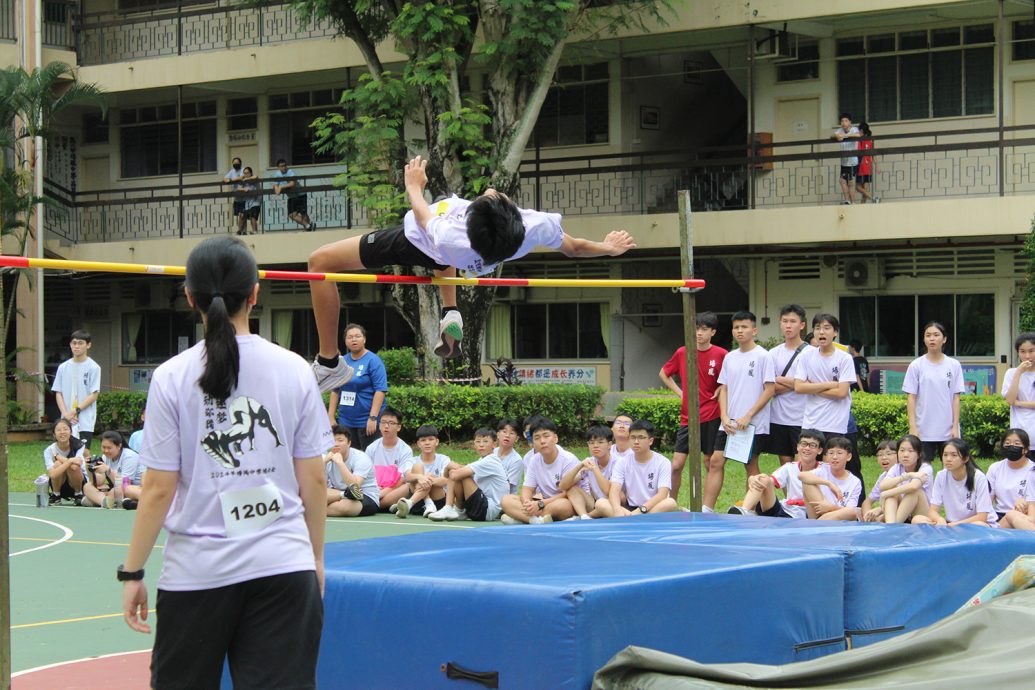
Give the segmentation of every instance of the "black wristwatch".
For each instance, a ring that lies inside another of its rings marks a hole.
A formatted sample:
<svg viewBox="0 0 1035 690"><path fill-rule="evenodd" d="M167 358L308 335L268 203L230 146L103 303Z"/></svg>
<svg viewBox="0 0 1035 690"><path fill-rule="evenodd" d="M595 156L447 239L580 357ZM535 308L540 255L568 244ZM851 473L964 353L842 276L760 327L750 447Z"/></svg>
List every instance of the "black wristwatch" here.
<svg viewBox="0 0 1035 690"><path fill-rule="evenodd" d="M538 507L541 511L545 509L545 502L542 500L538 500Z"/></svg>
<svg viewBox="0 0 1035 690"><path fill-rule="evenodd" d="M642 514L646 514L648 511L646 507L641 505L639 508L639 510Z"/></svg>
<svg viewBox="0 0 1035 690"><path fill-rule="evenodd" d="M376 416L370 416L367 418L371 421L377 421L378 417Z"/></svg>
<svg viewBox="0 0 1035 690"><path fill-rule="evenodd" d="M144 569L142 568L136 571L125 571L123 565L118 565L116 575L118 581L122 582L129 581L138 581L144 579Z"/></svg>

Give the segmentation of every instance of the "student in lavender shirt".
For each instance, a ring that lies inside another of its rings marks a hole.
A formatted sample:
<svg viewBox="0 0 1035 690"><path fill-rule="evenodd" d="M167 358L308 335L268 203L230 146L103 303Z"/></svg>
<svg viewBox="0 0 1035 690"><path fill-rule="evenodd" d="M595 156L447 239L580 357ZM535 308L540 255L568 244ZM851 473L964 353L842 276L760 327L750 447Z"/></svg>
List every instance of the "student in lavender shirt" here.
<svg viewBox="0 0 1035 690"><path fill-rule="evenodd" d="M909 364L902 386L903 392L907 393L907 412L910 428L909 433L919 437L923 443L923 456L929 463L940 455L942 446L947 439L960 437L960 397L964 390L963 372L959 361L944 354L943 349L947 341L947 330L942 324L932 321L925 325L922 334L927 353Z"/></svg>
<svg viewBox="0 0 1035 690"><path fill-rule="evenodd" d="M769 403L775 392L775 373L772 360L767 351L755 342L757 331L755 314L741 310L732 316L732 334L739 347L725 355L719 376L719 404L722 426L716 435L715 450L710 459L703 492L703 512L712 512L724 482L725 448L728 436L744 430L750 425L754 425L754 440L749 461L746 468L748 480L759 473L758 456L767 446L770 427Z"/></svg>
<svg viewBox="0 0 1035 690"><path fill-rule="evenodd" d="M973 463L968 445L963 439L955 438L946 441L942 450L943 470L939 471L935 478L929 515L913 517L913 524L926 524L947 525L974 524L993 527L997 526L998 520L992 501L987 476ZM940 513L944 507L944 518Z"/></svg>
<svg viewBox="0 0 1035 690"><path fill-rule="evenodd" d="M987 477L989 481L994 507L1001 525L1008 511L1026 508L1026 495L1028 484L1035 480L1032 472L1035 468L1035 464L1029 458L1030 437L1022 428L1011 428L1004 433L1000 445L1003 459L993 463L988 468Z"/></svg>
<svg viewBox="0 0 1035 690"><path fill-rule="evenodd" d="M205 339L156 368L149 388L145 441L140 457L147 469L127 558L116 574L123 583L123 615L129 627L146 634L149 604L142 570L164 523L167 532L156 604L158 624L151 664L150 687L218 688L225 659L236 687L313 689L322 626L323 548L326 519L326 483L322 453L334 443L322 399L310 368L298 355L249 333L249 317L259 292L257 264L247 247L235 235L205 239L192 250L187 260L185 288L187 303L201 312Z"/></svg>
<svg viewBox="0 0 1035 690"><path fill-rule="evenodd" d="M327 517L363 517L376 514L378 510L380 491L376 481L373 462L363 451L351 447L351 431L345 427L338 425L332 427L335 444L325 456L327 484Z"/></svg>
<svg viewBox="0 0 1035 690"><path fill-rule="evenodd" d="M1017 366L1009 369L1004 376L1001 394L1010 406L1010 427L1025 429L1030 438L1035 432L1035 332L1021 332L1015 340L1015 350L1020 360Z"/></svg>
<svg viewBox="0 0 1035 690"><path fill-rule="evenodd" d="M504 418L499 421L497 425L496 439L497 445L493 450L493 455L500 459L506 470L510 487L509 493L515 494L519 491L524 463L522 456L515 449L515 445L520 435L520 425L517 420L510 418Z"/></svg>
<svg viewBox="0 0 1035 690"><path fill-rule="evenodd" d="M934 480L933 466L922 457L922 444L916 436L905 435L899 439L896 450L897 462L879 482L878 486L884 509L884 522L889 523L911 523L914 516L928 514Z"/></svg>
<svg viewBox="0 0 1035 690"><path fill-rule="evenodd" d="M585 519L612 517L614 513L612 505L609 500L611 478L615 465L626 460L612 460L610 449L613 436L611 430L605 426L594 426L587 432L586 437L590 456L586 458L576 467L568 471L562 479L560 485L568 497L578 518Z"/></svg>
<svg viewBox="0 0 1035 690"><path fill-rule="evenodd" d="M669 460L652 450L655 430L651 422L642 419L634 421L630 428L630 439L634 457L624 460L615 467L611 480L610 500L614 506L615 517L623 517L652 513L673 512L679 509L675 499L670 496L671 486L671 464ZM626 497L626 504L621 504L622 496Z"/></svg>
<svg viewBox="0 0 1035 690"><path fill-rule="evenodd" d="M852 443L842 435L827 439L825 446L824 463L811 472L803 472L798 475L802 485L808 519L858 521L860 517L859 501L862 491L862 481L846 469L846 465L852 455Z"/></svg>
<svg viewBox="0 0 1035 690"><path fill-rule="evenodd" d="M496 435L490 428L483 427L476 430L474 437L474 447L480 459L465 466L451 461L443 472L448 480L445 505L428 516L431 521L471 520L481 522L496 520L501 512L500 503L504 495L509 495L509 484L506 470L502 462L492 453Z"/></svg>
<svg viewBox="0 0 1035 690"><path fill-rule="evenodd" d="M409 497L403 497L391 507L390 511L400 518L406 518L414 509L415 505L420 507L421 514L425 517L446 505L446 489L448 482L444 472L451 459L447 456L436 452L440 442L438 429L433 425L422 425L416 429L417 443L420 453L410 464L403 475L410 492Z"/></svg>
<svg viewBox="0 0 1035 690"><path fill-rule="evenodd" d="M579 464L578 458L558 444L558 428L552 420L540 416L532 420L530 428L534 450L526 465L520 496L508 495L503 498L501 505L503 513L500 520L507 524L540 524L566 519L575 514L570 501L560 487L561 478Z"/></svg>

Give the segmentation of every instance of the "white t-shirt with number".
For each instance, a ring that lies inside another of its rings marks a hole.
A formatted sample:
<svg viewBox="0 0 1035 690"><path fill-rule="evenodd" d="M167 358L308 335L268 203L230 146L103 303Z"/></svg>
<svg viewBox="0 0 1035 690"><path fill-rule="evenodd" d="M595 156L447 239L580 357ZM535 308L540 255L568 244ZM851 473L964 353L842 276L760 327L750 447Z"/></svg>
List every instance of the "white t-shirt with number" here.
<svg viewBox="0 0 1035 690"><path fill-rule="evenodd" d="M987 522L994 527L998 525L998 517L993 507L987 476L980 470L975 468L974 491L967 491L965 478L961 481L957 481L949 470L943 469L936 474L931 501L932 505L943 506L947 522L956 522L973 516L979 512L987 512Z"/></svg>
<svg viewBox="0 0 1035 690"><path fill-rule="evenodd" d="M1029 460L1019 469L1011 468L1008 460L1004 459L991 464L988 470L987 477L990 484L995 510L1002 513L1012 510L1017 500L1026 496L1028 483L1032 480L1031 473L1035 466L1035 462Z"/></svg>
<svg viewBox="0 0 1035 690"><path fill-rule="evenodd" d="M205 363L204 340L156 368L148 391L144 444L139 457L142 464L153 470L178 472L177 490L163 525L168 533L159 588L172 591L209 589L276 574L316 570L295 472L294 458L312 458L321 463L323 452L334 444L329 421L310 366L302 358L255 335L237 336L240 359L239 386L222 405L204 395L197 384Z"/></svg>

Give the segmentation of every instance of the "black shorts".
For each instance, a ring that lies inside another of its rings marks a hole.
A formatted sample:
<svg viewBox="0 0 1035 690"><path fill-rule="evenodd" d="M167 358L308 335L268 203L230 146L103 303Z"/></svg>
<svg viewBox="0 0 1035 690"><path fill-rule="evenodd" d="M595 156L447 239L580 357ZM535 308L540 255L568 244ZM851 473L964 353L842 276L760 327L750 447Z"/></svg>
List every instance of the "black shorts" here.
<svg viewBox="0 0 1035 690"><path fill-rule="evenodd" d="M361 263L367 268L379 268L383 266L397 265L406 266L418 266L435 270L442 270L448 267L438 263L415 247L405 236L403 226L397 226L387 229L368 233L362 236L359 249Z"/></svg>
<svg viewBox="0 0 1035 690"><path fill-rule="evenodd" d="M778 500L776 500L769 510L763 511L759 511L756 506L756 512L761 516L779 518L794 518L784 508L782 503Z"/></svg>
<svg viewBox="0 0 1035 690"><path fill-rule="evenodd" d="M474 493L465 498L464 507L468 518L473 521L486 521L487 517L488 503L487 499L481 489L477 489Z"/></svg>
<svg viewBox="0 0 1035 690"><path fill-rule="evenodd" d="M323 605L315 571L301 571L260 578L218 588L192 591L158 591L156 600L157 626L151 664L151 686L157 690L219 690L224 661L228 657L234 688L239 690L277 688L316 688L316 666L323 620Z"/></svg>
<svg viewBox="0 0 1035 690"><path fill-rule="evenodd" d="M259 218L261 210L261 206L254 206L243 210L244 217L248 219L253 219L257 220Z"/></svg>
<svg viewBox="0 0 1035 690"><path fill-rule="evenodd" d="M304 215L308 215L307 204L307 195L303 194L301 195L287 198L287 211L289 216L296 213Z"/></svg>
<svg viewBox="0 0 1035 690"><path fill-rule="evenodd" d="M753 440L752 451L752 457L756 457L768 447L769 443L769 434L756 434ZM725 431L720 427L716 434L714 451L724 450L726 445L727 435Z"/></svg>
<svg viewBox="0 0 1035 690"><path fill-rule="evenodd" d="M76 493L72 486L68 483L67 479L62 485L59 491L55 492L53 488L53 481L52 479L49 488L51 493L59 496L63 499L73 500L76 494ZM87 483L84 478L84 484Z"/></svg>
<svg viewBox="0 0 1035 690"><path fill-rule="evenodd" d="M81 431L78 439L85 448L89 450L94 436L94 431L87 432L85 431Z"/></svg>
<svg viewBox="0 0 1035 690"><path fill-rule="evenodd" d="M867 184L871 181L872 177L871 175L860 175L862 174L856 176L856 183Z"/></svg>
<svg viewBox="0 0 1035 690"><path fill-rule="evenodd" d="M937 460L941 460L941 455L945 445L945 441L936 442L922 441L922 457L928 462L932 463Z"/></svg>
<svg viewBox="0 0 1035 690"><path fill-rule="evenodd" d="M379 507L379 502L373 500L368 496L364 494L362 501L362 508L357 517L364 517L377 514Z"/></svg>
<svg viewBox="0 0 1035 690"><path fill-rule="evenodd" d="M699 423L699 434L700 446L702 455L710 456L714 450L716 434L720 426L721 419L717 418L706 422ZM676 436L674 453L680 453L687 454L689 449L688 442L688 428L684 425L679 428Z"/></svg>
<svg viewBox="0 0 1035 690"><path fill-rule="evenodd" d="M770 427L769 442L767 448L767 452L780 456L788 456L793 457L796 453L797 445L801 431L801 427L771 423Z"/></svg>
<svg viewBox="0 0 1035 690"><path fill-rule="evenodd" d="M245 202L242 200L234 200L233 203L233 214L235 217L245 212Z"/></svg>
<svg viewBox="0 0 1035 690"><path fill-rule="evenodd" d="M996 514L1000 523L1004 518L1006 514L1007 513L1001 513L997 511Z"/></svg>
<svg viewBox="0 0 1035 690"><path fill-rule="evenodd" d="M856 176L857 166L840 166L840 178L847 181L850 181Z"/></svg>

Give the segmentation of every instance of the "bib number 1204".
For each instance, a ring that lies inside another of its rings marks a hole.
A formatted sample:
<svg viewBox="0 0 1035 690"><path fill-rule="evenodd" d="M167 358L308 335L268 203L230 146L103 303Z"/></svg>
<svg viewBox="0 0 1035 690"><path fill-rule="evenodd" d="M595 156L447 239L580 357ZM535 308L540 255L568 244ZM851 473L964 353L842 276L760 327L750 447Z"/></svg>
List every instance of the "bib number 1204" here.
<svg viewBox="0 0 1035 690"><path fill-rule="evenodd" d="M230 511L234 518L239 520L265 516L269 513L279 512L281 508L277 499L275 499L268 505L264 503L246 504L235 506Z"/></svg>
<svg viewBox="0 0 1035 690"><path fill-rule="evenodd" d="M224 524L228 538L250 534L264 529L282 516L283 508L283 499L278 488L270 482L256 487L224 492L220 494Z"/></svg>

